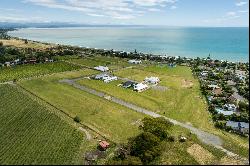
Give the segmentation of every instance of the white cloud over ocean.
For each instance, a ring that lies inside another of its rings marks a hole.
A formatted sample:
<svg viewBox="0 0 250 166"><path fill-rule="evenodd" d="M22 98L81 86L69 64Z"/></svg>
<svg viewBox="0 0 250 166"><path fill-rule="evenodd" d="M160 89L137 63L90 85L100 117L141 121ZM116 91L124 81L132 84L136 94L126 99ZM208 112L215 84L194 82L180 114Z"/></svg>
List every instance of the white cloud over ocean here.
<svg viewBox="0 0 250 166"><path fill-rule="evenodd" d="M148 12L156 12L161 11L161 8L175 6L175 5L178 0L25 0L22 2L27 3L31 3L33 4L51 8L68 10L71 11L77 11L82 12L90 16L97 17L110 17L116 19L131 19L142 15Z"/></svg>

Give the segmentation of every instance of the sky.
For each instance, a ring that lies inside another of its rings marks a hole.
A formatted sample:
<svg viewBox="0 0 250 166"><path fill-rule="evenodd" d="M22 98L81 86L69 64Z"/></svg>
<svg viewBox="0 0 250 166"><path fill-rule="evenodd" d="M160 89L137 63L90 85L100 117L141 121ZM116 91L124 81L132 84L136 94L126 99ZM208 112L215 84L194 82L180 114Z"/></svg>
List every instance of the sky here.
<svg viewBox="0 0 250 166"><path fill-rule="evenodd" d="M39 22L63 22L89 24L106 24L129 25L155 25L178 26L212 26L235 27L249 27L249 0L0 0L0 22Z"/></svg>

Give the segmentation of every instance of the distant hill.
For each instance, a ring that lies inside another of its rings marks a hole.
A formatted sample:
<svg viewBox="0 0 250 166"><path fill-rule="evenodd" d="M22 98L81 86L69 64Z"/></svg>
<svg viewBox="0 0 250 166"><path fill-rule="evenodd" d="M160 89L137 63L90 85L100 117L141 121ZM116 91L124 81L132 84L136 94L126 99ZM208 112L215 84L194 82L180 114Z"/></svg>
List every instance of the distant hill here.
<svg viewBox="0 0 250 166"><path fill-rule="evenodd" d="M28 23L10 22L0 22L0 28L33 28L31 27L38 28L52 28L75 27L141 27L144 25L103 25L85 24L72 23L58 22L40 23Z"/></svg>

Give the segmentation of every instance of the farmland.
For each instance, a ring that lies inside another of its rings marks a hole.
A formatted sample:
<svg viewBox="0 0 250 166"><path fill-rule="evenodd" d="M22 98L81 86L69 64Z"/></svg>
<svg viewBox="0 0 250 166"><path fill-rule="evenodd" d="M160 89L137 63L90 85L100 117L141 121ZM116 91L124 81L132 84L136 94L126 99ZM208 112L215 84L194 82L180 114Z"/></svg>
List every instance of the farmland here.
<svg viewBox="0 0 250 166"><path fill-rule="evenodd" d="M160 77L161 81L159 85L169 88L165 91L154 89L150 89L144 92L140 93L135 92L130 89L126 89L116 86L123 82L120 80L107 84L100 81L84 79L77 82L81 84L106 93L137 105L168 117L185 122L192 125L218 135L225 141L224 147L242 155L247 157L249 154L247 146L248 146L248 142L246 138L242 138L236 135L221 131L215 128L212 124L210 114L206 111L206 107L205 100L201 96L199 89L199 85L198 81L193 78L192 74L189 68L180 66L176 68L171 69L158 67L159 66L152 66L154 65L143 68L145 69L141 71L141 67L137 68L121 70L113 73L118 76L138 81L142 81L146 76L156 76ZM165 71L168 74L164 74ZM189 83L187 87L187 82Z"/></svg>
<svg viewBox="0 0 250 166"><path fill-rule="evenodd" d="M43 49L50 48L54 45L51 44L48 44L48 45L37 42L28 41L26 44L25 41L21 40L14 39L8 40L6 40L0 39L0 42L2 42L4 46L13 46L19 48L26 48L39 49Z"/></svg>
<svg viewBox="0 0 250 166"><path fill-rule="evenodd" d="M79 149L81 144L84 140L84 136L78 131L61 119L58 116L51 112L44 106L36 102L27 95L18 87L9 85L0 85L0 94L1 98L0 103L0 134L0 164L71 164L75 164L79 163L78 158Z"/></svg>
<svg viewBox="0 0 250 166"><path fill-rule="evenodd" d="M26 65L18 66L11 68L6 68L0 69L0 82L12 81L15 79L20 79L27 78L31 77L44 75L49 74L61 72L73 70L76 70L80 68L79 66L72 65L65 62L56 62L54 63L50 63L31 65Z"/></svg>
<svg viewBox="0 0 250 166"><path fill-rule="evenodd" d="M82 65L90 67L93 67L101 65L108 66L111 70L118 69L130 66L133 66L130 64L128 64L126 59L117 58L113 57L106 57L97 56L93 57L90 57L82 59L70 59L67 61Z"/></svg>
<svg viewBox="0 0 250 166"><path fill-rule="evenodd" d="M77 115L86 123L90 125L97 130L101 132L106 136L112 140L119 142L123 142L128 138L138 133L136 121L144 117L140 114L132 111L126 108L95 96L79 90L72 87L66 84L60 83L59 82L60 79L72 77L77 77L77 72L72 72L72 76L68 75L58 74L41 78L25 81L21 81L20 84L40 97L66 112L70 114L73 117ZM86 69L81 72L81 76L88 75L95 73L95 71Z"/></svg>
<svg viewBox="0 0 250 166"><path fill-rule="evenodd" d="M145 115L131 110L125 107L81 90L60 81L63 79L71 79L78 78L77 83L118 98L155 112L164 116L169 117L220 136L224 142L223 147L244 157L248 157L248 143L247 139L225 132L215 129L211 121L210 115L206 110L207 106L199 91L199 83L192 75L190 68L182 66L171 68L161 66L154 64L134 65L128 64L126 59L98 56L85 58L80 58L76 56L60 57L62 61L53 63L19 66L13 68L0 70L0 77L2 82L18 79L14 86L1 85L1 97L4 96L4 100L0 101L4 114L1 118L5 119L11 116L12 121L3 124L0 129L6 133L4 136L0 137L1 146L6 149L0 152L4 153L7 149L8 153L2 158L0 156L0 163L14 164L17 163L27 164L31 163L46 164L82 164L82 159L83 153L92 149L96 149L97 139L89 140L85 140L83 135L76 130L70 124L73 122L58 117L62 117L54 113L62 111L69 115L73 119L76 115L81 119L81 123L94 130L89 133L93 136L97 135L95 131L101 135L118 144L122 144L127 142L128 138L138 135L140 131L138 127ZM155 164L213 164L220 163L225 154L211 146L205 145L186 129L179 126L174 126L173 130L169 132L177 139L180 135L187 137L188 141L184 143L176 142L165 142L161 147L165 149L163 154L155 162ZM161 79L159 86L167 88L165 90L152 88L141 93L134 92L132 89L127 89L116 86L124 81L121 80L115 81L107 84L97 80L92 80L85 77L100 73L91 69L87 69L73 64L78 64L90 67L101 65L105 65L109 66L111 70L116 69L111 73L122 78L126 78L140 82L148 76L155 76ZM19 87L23 87L33 95L50 104L54 109L52 114L48 105L41 105L24 94ZM25 127L30 129L10 140L5 139L15 131L24 131ZM200 158L196 151L204 153L205 158ZM37 139L31 143L25 141L28 137L28 140ZM11 144L15 145L18 148L11 149ZM97 163L105 164L105 160L101 160ZM52 142L56 147L48 145ZM27 145L34 146L37 148L31 148ZM112 154L114 149L107 152ZM16 158L10 157L13 153ZM20 157L20 153L26 154ZM17 127L17 123L22 125ZM20 142L15 139L20 138ZM45 139L46 145L43 147ZM1 140L5 141L3 145ZM24 145L27 150L24 150ZM52 140L53 137L57 138Z"/></svg>

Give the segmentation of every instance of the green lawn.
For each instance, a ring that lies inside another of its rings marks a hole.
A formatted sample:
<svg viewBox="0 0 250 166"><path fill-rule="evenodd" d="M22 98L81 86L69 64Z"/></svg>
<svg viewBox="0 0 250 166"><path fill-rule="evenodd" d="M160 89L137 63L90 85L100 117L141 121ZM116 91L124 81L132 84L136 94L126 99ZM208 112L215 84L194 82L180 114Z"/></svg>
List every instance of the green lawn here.
<svg viewBox="0 0 250 166"><path fill-rule="evenodd" d="M43 75L67 71L80 69L80 67L64 62L56 62L52 63L39 64L31 65L22 65L14 67L0 69L0 82L12 81L15 79L21 79L26 78Z"/></svg>
<svg viewBox="0 0 250 166"><path fill-rule="evenodd" d="M95 96L87 93L83 91L77 89L66 84L60 83L58 81L63 78L78 77L78 74L82 76L92 74L96 71L89 70L85 70L79 73L77 72L71 72L66 75L62 74L55 74L55 75L31 80L27 81L21 81L20 84L34 93L40 97L54 105L59 108L68 113L73 117L77 115L80 117L83 122L88 124L95 128L102 133L103 133L108 137L117 142L124 142L128 138L138 133L138 130L136 122L138 119L142 119L144 115L137 113L126 108Z"/></svg>
<svg viewBox="0 0 250 166"><path fill-rule="evenodd" d="M90 67L93 67L101 65L104 66L108 66L111 70L123 68L123 67L134 66L130 64L129 64L126 59L123 59L115 57L110 57L97 56L93 57L83 58L74 59L70 59L67 61L83 65Z"/></svg>
<svg viewBox="0 0 250 166"><path fill-rule="evenodd" d="M23 165L38 164L54 165L57 164L80 164L83 162L79 160L80 147L85 139L83 134L82 134L74 128L45 107L23 92L22 90L15 86L5 85L0 85L0 94L1 98L0 103L0 134L0 165L11 164Z"/></svg>
<svg viewBox="0 0 250 166"><path fill-rule="evenodd" d="M116 86L123 81L117 81L106 84L101 81L84 79L77 82L81 84L106 93L112 96L114 96L122 99L163 115L183 122L190 123L194 126L215 134L220 136L225 142L224 147L232 151L245 157L249 157L249 150L248 145L249 143L247 139L215 128L212 121L210 114L207 110L207 106L204 99L199 97L201 96L199 88L199 84L197 80L193 78L192 74L190 69L186 67L179 67L171 69L162 68L156 67L147 67L143 70L135 68L133 69L127 69L116 72L114 74L125 78L129 78L134 80L141 81L147 76L158 76L161 80L160 85L168 87L169 89L163 92L155 89L150 89L141 93L134 92L130 89L126 89ZM183 80L187 80L192 82L192 88L190 88L183 86ZM166 74L163 73L167 70Z"/></svg>

